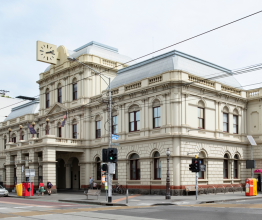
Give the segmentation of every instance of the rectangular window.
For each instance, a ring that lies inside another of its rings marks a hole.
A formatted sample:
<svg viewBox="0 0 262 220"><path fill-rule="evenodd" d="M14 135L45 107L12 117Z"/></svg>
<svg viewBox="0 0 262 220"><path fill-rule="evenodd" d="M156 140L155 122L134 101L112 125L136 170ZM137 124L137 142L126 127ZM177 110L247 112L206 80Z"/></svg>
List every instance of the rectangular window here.
<svg viewBox="0 0 262 220"><path fill-rule="evenodd" d="M204 179L204 171L200 171L199 173L198 171L198 179ZM202 159L200 159L200 165L204 165L204 160Z"/></svg>
<svg viewBox="0 0 262 220"><path fill-rule="evenodd" d="M238 116L237 115L233 115L233 132L234 134L238 134Z"/></svg>
<svg viewBox="0 0 262 220"><path fill-rule="evenodd" d="M223 113L223 131L225 132L229 132L228 125L228 113Z"/></svg>
<svg viewBox="0 0 262 220"><path fill-rule="evenodd" d="M113 116L112 119L112 134L117 134L118 133L117 128L117 116Z"/></svg>
<svg viewBox="0 0 262 220"><path fill-rule="evenodd" d="M202 108L198 108L198 128L204 129L205 128L204 125L204 109Z"/></svg>
<svg viewBox="0 0 262 220"><path fill-rule="evenodd" d="M154 107L153 110L153 128L159 128L160 126L160 107Z"/></svg>
<svg viewBox="0 0 262 220"><path fill-rule="evenodd" d="M238 177L238 161L236 160L234 160L234 178L237 179Z"/></svg>
<svg viewBox="0 0 262 220"><path fill-rule="evenodd" d="M49 100L50 102L49 97L49 93L46 93L46 108L49 108L50 104L50 103Z"/></svg>
<svg viewBox="0 0 262 220"><path fill-rule="evenodd" d="M73 100L77 100L77 83L76 83L74 84L73 85Z"/></svg>
<svg viewBox="0 0 262 220"><path fill-rule="evenodd" d="M62 88L58 88L57 90L58 100L57 99L58 103L62 103Z"/></svg>
<svg viewBox="0 0 262 220"><path fill-rule="evenodd" d="M135 131L139 131L140 129L140 111L136 111L129 113L129 131L131 132Z"/></svg>
<svg viewBox="0 0 262 220"><path fill-rule="evenodd" d="M77 124L73 124L73 139L77 139Z"/></svg>
<svg viewBox="0 0 262 220"><path fill-rule="evenodd" d="M101 121L96 121L96 138L101 138Z"/></svg>
<svg viewBox="0 0 262 220"><path fill-rule="evenodd" d="M58 129L58 137L62 137L62 128L60 126Z"/></svg>

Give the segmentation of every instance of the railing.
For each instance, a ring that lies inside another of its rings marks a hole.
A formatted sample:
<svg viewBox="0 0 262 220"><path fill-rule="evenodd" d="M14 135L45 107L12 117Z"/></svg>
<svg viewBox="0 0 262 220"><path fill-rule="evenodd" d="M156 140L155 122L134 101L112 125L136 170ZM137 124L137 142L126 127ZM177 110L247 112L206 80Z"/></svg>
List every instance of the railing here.
<svg viewBox="0 0 262 220"><path fill-rule="evenodd" d="M208 189L212 187L213 187L215 195L216 193L216 188L213 186L209 186L208 188L207 186L206 193L207 195L208 193Z"/></svg>
<svg viewBox="0 0 262 220"><path fill-rule="evenodd" d="M116 66L115 62L114 62L107 60L103 59L103 62L102 60L103 65L109 66L113 67Z"/></svg>
<svg viewBox="0 0 262 220"><path fill-rule="evenodd" d="M197 82L196 83L200 84L214 88L215 84L215 83L208 80L202 79L202 78L190 75L188 75L188 80L193 82Z"/></svg>
<svg viewBox="0 0 262 220"><path fill-rule="evenodd" d="M111 93L111 95L114 95L119 93L119 89L115 89L117 90L112 90Z"/></svg>
<svg viewBox="0 0 262 220"><path fill-rule="evenodd" d="M76 144L74 145L81 144L81 140L73 139L69 139L59 138L55 138L55 142L63 143L72 144Z"/></svg>
<svg viewBox="0 0 262 220"><path fill-rule="evenodd" d="M216 193L214 194L217 194L217 189L218 191L219 187L223 187L224 193L225 195L225 187L222 185L218 185L216 189Z"/></svg>
<svg viewBox="0 0 262 220"><path fill-rule="evenodd" d="M21 117L20 116L20 121L21 121L25 120L25 116Z"/></svg>
<svg viewBox="0 0 262 220"><path fill-rule="evenodd" d="M234 88L222 85L221 86L221 90L226 92L233 93L239 95L241 95L241 91Z"/></svg>
<svg viewBox="0 0 262 220"><path fill-rule="evenodd" d="M233 189L232 190L234 194L234 187L231 185L229 185L225 187L225 192L227 188L229 188L228 193L229 191L230 193L230 189ZM232 188L230 188L228 187L230 187Z"/></svg>
<svg viewBox="0 0 262 220"><path fill-rule="evenodd" d="M44 141L41 139L33 141L36 143L42 143Z"/></svg>
<svg viewBox="0 0 262 220"><path fill-rule="evenodd" d="M43 78L48 77L50 75L50 71L49 71L45 73L43 73Z"/></svg>
<svg viewBox="0 0 262 220"><path fill-rule="evenodd" d="M7 126L7 122L3 123L2 124L3 128L5 126Z"/></svg>
<svg viewBox="0 0 262 220"><path fill-rule="evenodd" d="M259 96L260 94L259 95L259 90L255 90L248 92L248 96L249 98Z"/></svg>
<svg viewBox="0 0 262 220"><path fill-rule="evenodd" d="M142 87L141 86L141 82L137 82L139 83L135 83L131 85L125 87L125 89L126 91L138 88Z"/></svg>
<svg viewBox="0 0 262 220"><path fill-rule="evenodd" d="M16 119L12 119L14 120L10 120L10 124L15 124L16 123Z"/></svg>
<svg viewBox="0 0 262 220"><path fill-rule="evenodd" d="M162 76L159 76L149 79L149 84L158 83L156 82L161 82L162 80Z"/></svg>

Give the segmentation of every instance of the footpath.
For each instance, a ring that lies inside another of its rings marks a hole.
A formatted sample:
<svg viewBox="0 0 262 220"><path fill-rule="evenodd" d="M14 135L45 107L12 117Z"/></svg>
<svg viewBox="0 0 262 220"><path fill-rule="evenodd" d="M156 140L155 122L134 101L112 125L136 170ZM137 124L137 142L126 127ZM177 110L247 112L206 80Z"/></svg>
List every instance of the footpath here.
<svg viewBox="0 0 262 220"><path fill-rule="evenodd" d="M116 206L147 206L170 205L184 205L208 203L214 203L232 201L236 201L258 199L262 199L262 194L260 191L257 196L245 196L245 192L236 192L234 193L229 193L207 194L203 194L199 195L197 201L195 195L183 196L171 196L171 199L167 200L166 201L165 196L154 195L150 195L130 194L128 197L128 202L126 199L126 195L113 194L112 200L113 200L111 205ZM83 191L77 191L73 192L67 191L69 192L59 192L56 194L40 196L35 195L30 199L35 199L40 201L61 202L65 202L85 204L104 205L109 205L106 200L106 196L105 193L101 193L98 200L96 196L89 196L87 200L86 196L83 193ZM17 197L15 193L10 193L9 196L17 198L25 199L29 199L29 197Z"/></svg>

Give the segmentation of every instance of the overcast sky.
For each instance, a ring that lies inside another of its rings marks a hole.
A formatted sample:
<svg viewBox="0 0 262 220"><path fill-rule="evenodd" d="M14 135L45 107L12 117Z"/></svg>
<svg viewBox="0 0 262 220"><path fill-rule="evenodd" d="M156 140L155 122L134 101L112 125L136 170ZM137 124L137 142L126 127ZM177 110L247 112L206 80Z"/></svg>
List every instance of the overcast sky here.
<svg viewBox="0 0 262 220"><path fill-rule="evenodd" d="M13 97L20 95L34 96L39 94L37 81L40 73L49 65L36 61L36 41L38 40L58 45L63 45L67 48L73 50L91 41L96 41L119 49L119 53L135 58L180 41L213 28L253 13L262 10L262 0L221 0L217 1L203 0L160 0L156 1L152 0L75 0L71 1L63 0L28 0L10 1L0 0L0 53L1 75L0 88L10 91L9 95ZM262 63L262 13L256 15L221 29L161 52L162 53L175 49L214 63L229 69L235 69L255 64ZM261 71L244 74L237 77L242 86L262 82ZM262 87L261 83L255 87Z"/></svg>

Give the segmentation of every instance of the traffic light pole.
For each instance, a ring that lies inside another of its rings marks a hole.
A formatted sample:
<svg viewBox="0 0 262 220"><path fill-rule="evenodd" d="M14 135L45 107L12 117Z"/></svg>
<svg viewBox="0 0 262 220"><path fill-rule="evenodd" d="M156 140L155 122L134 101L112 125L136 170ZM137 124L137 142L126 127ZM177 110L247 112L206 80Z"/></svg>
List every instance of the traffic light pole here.
<svg viewBox="0 0 262 220"><path fill-rule="evenodd" d="M112 137L112 130L111 132L112 127L111 125L112 107L111 90L111 80L109 77L109 147L108 147L110 150L112 142L111 135ZM112 203L112 174L111 174L108 172L108 203ZM108 162L108 171L109 171L110 168L109 167L111 167L111 162Z"/></svg>
<svg viewBox="0 0 262 220"><path fill-rule="evenodd" d="M196 201L198 198L198 172L196 172ZM195 155L196 160L197 159L197 155Z"/></svg>

